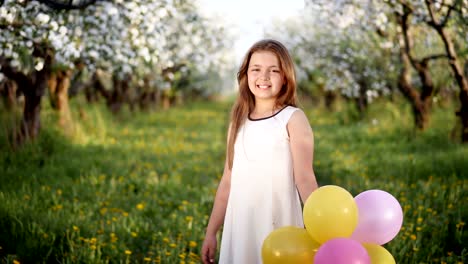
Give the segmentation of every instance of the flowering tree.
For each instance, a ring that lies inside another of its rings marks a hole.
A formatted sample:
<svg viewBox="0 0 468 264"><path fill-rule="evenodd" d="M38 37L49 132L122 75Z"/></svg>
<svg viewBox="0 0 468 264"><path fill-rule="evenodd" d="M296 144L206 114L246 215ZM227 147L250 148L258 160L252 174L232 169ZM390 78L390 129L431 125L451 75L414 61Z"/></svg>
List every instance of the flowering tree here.
<svg viewBox="0 0 468 264"><path fill-rule="evenodd" d="M395 84L412 105L415 119L415 126L423 130L427 125L432 97L436 88L434 82L441 74L433 75L435 65L433 61L448 58L452 61L459 61L454 48L452 56L442 48L447 45L440 42L427 26L433 25L429 10L438 10L446 15L441 15L446 35L465 27L467 23L459 23L466 20L466 1L376 1L342 0L340 1L308 1L306 7L308 13L304 14L303 22L300 32L304 32L301 39L296 46L302 63L305 61L308 66L302 68L313 69L322 73L326 89L336 89L347 96L354 96L386 94ZM464 75L458 70L453 70L458 83L464 78L456 77ZM450 14L458 14L458 21L451 18ZM462 31L461 36L466 39L466 30ZM370 89L368 83L372 83L375 86ZM447 70L436 68L438 72ZM418 77L417 82L412 75ZM416 90L415 85L421 88ZM467 46L462 44L457 47ZM452 65L452 69L458 68Z"/></svg>
<svg viewBox="0 0 468 264"><path fill-rule="evenodd" d="M369 2L376 12L390 14L393 18L392 22L398 26L401 51L402 68L399 79L399 87L413 105L416 123L419 128L424 128L427 123L427 112L432 102L431 96L434 89L433 76L430 71L430 62L439 59L447 59L457 84L460 90L459 95L461 107L457 114L462 124L461 141L468 142L468 84L467 77L462 68L463 60L458 55L464 48L466 51L467 28L468 6L466 0L443 1L429 0L408 1L404 0L389 0L384 5L379 1ZM443 49L421 56L419 60L413 47L415 40L411 28L422 30L434 30L426 33L426 37L435 32L442 43ZM422 85L421 93L417 93L411 84L409 74L410 65L417 72ZM456 46L457 39L453 38L459 32L466 32L460 34L462 41Z"/></svg>
<svg viewBox="0 0 468 264"><path fill-rule="evenodd" d="M64 10L57 10L36 1L17 1L7 0L0 8L0 26L2 30L0 37L0 50L1 72L19 85L17 89L24 94L26 101L21 132L22 137L33 138L37 135L40 123L39 115L41 99L47 87L56 106L64 112L62 116L67 117L68 109L68 91L72 75L85 69L92 77L92 84L106 99L109 106L116 110L133 94L133 98L140 99L149 91L155 93L165 89L169 89L175 76L186 76L194 71L202 72L207 70L206 63L222 56L229 46L224 41L229 40L219 36L224 33L221 27L208 25L205 19L199 16L195 7L188 1L178 1L174 2L146 0L126 1L122 0L108 1L99 1L82 9ZM111 76L110 85L103 82L99 75L103 71ZM205 48L199 48L202 42ZM188 67L192 67L192 71L187 71Z"/></svg>
<svg viewBox="0 0 468 264"><path fill-rule="evenodd" d="M340 6L334 6L333 1L322 5L318 5L314 2L305 9L300 18L285 25L284 41L291 47L299 69L299 77L311 80L317 85L323 87L328 94L338 92L347 98L355 100L361 113L366 109L367 104L377 97L389 94L393 77L392 71L395 67L392 57L394 53L393 45L387 41L382 41L377 35L375 31L371 31L356 22L363 15L363 11L353 7L343 11L347 14L335 12Z"/></svg>
<svg viewBox="0 0 468 264"><path fill-rule="evenodd" d="M20 142L26 138L35 138L39 132L40 124L40 117L41 99L47 88L47 83L53 71L54 65L64 65L72 68L74 58L80 57L78 47L71 40L67 33L68 31L60 19L62 14L58 12L50 13L48 7L35 1L6 1L0 8L0 26L2 30L0 37L0 63L2 73L17 84L18 90L24 95L25 101L23 116L20 129L16 139Z"/></svg>

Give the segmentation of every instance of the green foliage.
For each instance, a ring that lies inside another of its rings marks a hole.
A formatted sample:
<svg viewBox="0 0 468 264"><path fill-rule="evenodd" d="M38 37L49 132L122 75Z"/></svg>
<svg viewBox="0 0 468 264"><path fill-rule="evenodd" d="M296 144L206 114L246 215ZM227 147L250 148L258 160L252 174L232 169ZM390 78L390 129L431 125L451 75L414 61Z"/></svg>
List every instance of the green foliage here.
<svg viewBox="0 0 468 264"><path fill-rule="evenodd" d="M226 126L230 105L223 103L195 103L174 109L148 114L123 113L118 117L110 115L102 105L80 105L73 100L72 109L82 108L81 117L75 116L78 135L71 139L65 137L54 128L51 109L43 110L43 130L38 140L15 152L11 151L4 141L0 142L0 227L0 258L7 263L17 261L24 263L199 263L200 248L224 160ZM405 215L403 227L397 237L385 246L393 255L398 263L466 263L468 259L466 244L467 194L468 147L449 140L450 124L454 123L453 109L434 109L432 124L428 131L415 135L408 106L379 103L372 105L367 116L359 122L342 122L346 111L330 112L317 108L305 108L315 133L315 171L320 185L333 184L346 188L354 195L369 189L381 189L393 194L401 203ZM6 120L5 112L1 111L1 121Z"/></svg>

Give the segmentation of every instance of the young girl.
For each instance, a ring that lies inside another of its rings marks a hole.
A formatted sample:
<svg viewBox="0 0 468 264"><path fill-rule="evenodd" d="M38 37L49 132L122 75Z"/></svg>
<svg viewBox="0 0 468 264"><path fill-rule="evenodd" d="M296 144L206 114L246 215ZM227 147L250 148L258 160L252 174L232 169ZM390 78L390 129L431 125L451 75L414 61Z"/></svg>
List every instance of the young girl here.
<svg viewBox="0 0 468 264"><path fill-rule="evenodd" d="M201 252L203 263L214 263L217 246L217 233L224 222L222 235L219 264L249 264L262 263L261 250L264 240L274 229L289 225L303 227L303 223L301 205L317 187L316 181L312 165L314 144L312 130L304 112L296 107L296 83L294 65L286 48L276 40L266 39L255 43L248 51L238 73L239 95L232 110L227 139L227 155L223 175L219 184Z"/></svg>

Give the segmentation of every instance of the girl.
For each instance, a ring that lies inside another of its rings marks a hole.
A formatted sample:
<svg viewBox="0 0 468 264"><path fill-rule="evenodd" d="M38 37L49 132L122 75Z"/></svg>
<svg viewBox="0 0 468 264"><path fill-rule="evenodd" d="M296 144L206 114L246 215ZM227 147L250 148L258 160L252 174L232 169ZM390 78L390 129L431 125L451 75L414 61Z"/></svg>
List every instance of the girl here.
<svg viewBox="0 0 468 264"><path fill-rule="evenodd" d="M296 107L296 83L294 65L286 48L276 40L266 39L255 43L248 51L238 72L239 95L232 109L227 139L227 155L223 175L219 184L201 252L203 263L214 263L217 246L217 233L224 221L219 264L249 264L262 263L261 250L264 240L274 229L289 225L303 227L303 223L301 205L317 187L317 184L312 166L314 145L312 129L304 112Z"/></svg>

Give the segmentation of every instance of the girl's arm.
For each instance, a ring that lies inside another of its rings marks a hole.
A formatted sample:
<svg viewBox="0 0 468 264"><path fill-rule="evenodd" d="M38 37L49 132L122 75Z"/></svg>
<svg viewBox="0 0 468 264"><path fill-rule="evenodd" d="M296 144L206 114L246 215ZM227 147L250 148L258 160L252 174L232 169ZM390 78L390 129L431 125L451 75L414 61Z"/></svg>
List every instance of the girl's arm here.
<svg viewBox="0 0 468 264"><path fill-rule="evenodd" d="M294 179L302 201L304 203L312 192L318 187L313 168L313 163L314 141L313 132L305 113L301 110L299 110L294 112L289 121L287 127L290 139L290 145L293 163Z"/></svg>
<svg viewBox="0 0 468 264"><path fill-rule="evenodd" d="M229 197L230 189L230 185L231 171L229 168L228 163L226 160L223 175L218 186L211 215L209 221L206 232L206 235L216 235L222 224L223 224L226 211L227 203Z"/></svg>
<svg viewBox="0 0 468 264"><path fill-rule="evenodd" d="M202 259L203 263L214 263L214 259L216 254L217 246L217 238L216 236L224 221L230 190L231 174L231 169L229 168L229 164L228 159L226 154L226 160L224 165L224 169L222 177L218 186L211 214L207 227L205 237L202 248ZM230 128L229 126L228 138L227 142L229 142Z"/></svg>

